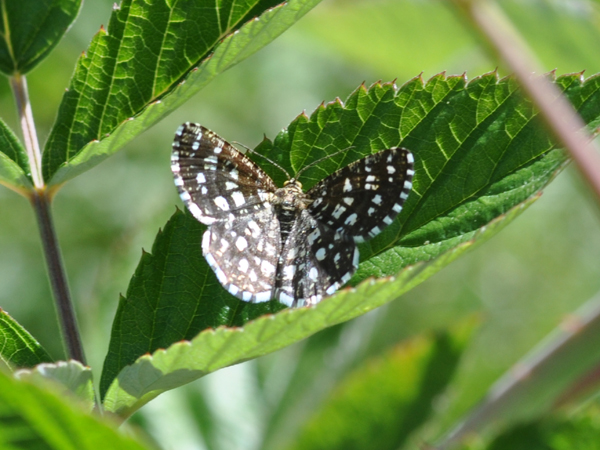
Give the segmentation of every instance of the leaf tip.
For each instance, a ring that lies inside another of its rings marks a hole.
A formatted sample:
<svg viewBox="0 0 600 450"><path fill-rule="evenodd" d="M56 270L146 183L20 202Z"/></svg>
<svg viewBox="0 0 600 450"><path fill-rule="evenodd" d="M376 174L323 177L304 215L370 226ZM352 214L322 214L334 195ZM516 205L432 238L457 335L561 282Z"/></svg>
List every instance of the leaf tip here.
<svg viewBox="0 0 600 450"><path fill-rule="evenodd" d="M584 84L586 81L584 77L585 70L581 70L583 71L565 74L555 77L555 81L565 78L576 78L579 82L580 84ZM594 78L598 76L598 74L597 74L590 77L588 79Z"/></svg>
<svg viewBox="0 0 600 450"><path fill-rule="evenodd" d="M310 118L306 112L306 110L303 110L294 120L293 122L300 121L306 121L310 120ZM324 105L324 103L320 103L322 104L318 107L316 108L318 109Z"/></svg>
<svg viewBox="0 0 600 450"><path fill-rule="evenodd" d="M261 141L256 147L262 146L263 145L272 145L272 141L268 138L266 134L263 134L263 137Z"/></svg>
<svg viewBox="0 0 600 450"><path fill-rule="evenodd" d="M322 102L318 107L313 113L321 112L331 107L336 107L344 108L344 102L338 97L335 98L335 99L329 102Z"/></svg>
<svg viewBox="0 0 600 450"><path fill-rule="evenodd" d="M487 78L493 78L495 79L495 83L498 84L498 83L503 80L510 79L513 77L511 75L501 78L500 77L498 70L498 68L495 68L494 70L475 77L469 81L468 82L469 87L471 84L475 83L480 80L484 80ZM465 75L465 81L466 79L466 73Z"/></svg>
<svg viewBox="0 0 600 450"><path fill-rule="evenodd" d="M552 81L556 81L556 73L557 69L555 68L543 74L543 77L546 77L552 80Z"/></svg>

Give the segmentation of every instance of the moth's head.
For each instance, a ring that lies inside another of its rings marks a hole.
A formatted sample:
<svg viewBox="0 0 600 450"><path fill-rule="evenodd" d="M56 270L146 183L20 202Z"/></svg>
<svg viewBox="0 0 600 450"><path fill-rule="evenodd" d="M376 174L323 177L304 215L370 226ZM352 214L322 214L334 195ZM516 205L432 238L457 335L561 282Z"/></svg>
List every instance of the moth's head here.
<svg viewBox="0 0 600 450"><path fill-rule="evenodd" d="M301 192L302 190L302 185L296 178L292 178L284 182L284 187L286 187L291 190L296 190Z"/></svg>

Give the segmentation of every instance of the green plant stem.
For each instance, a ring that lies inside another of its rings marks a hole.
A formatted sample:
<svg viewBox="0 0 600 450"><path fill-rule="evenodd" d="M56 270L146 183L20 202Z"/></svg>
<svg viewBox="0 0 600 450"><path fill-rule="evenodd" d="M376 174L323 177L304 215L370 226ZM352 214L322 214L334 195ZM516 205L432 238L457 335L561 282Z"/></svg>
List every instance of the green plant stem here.
<svg viewBox="0 0 600 450"><path fill-rule="evenodd" d="M44 189L44 182L41 170L41 154L34 123L31 107L29 100L27 84L25 76L17 74L10 78L10 83L16 103L21 127L22 129L25 146L27 153L32 177L34 185L37 189Z"/></svg>
<svg viewBox="0 0 600 450"><path fill-rule="evenodd" d="M543 73L535 56L501 9L492 0L453 0L458 10L473 26L511 70L521 86L540 112L540 116L546 123L549 129L570 154L582 175L596 196L596 202L600 205L600 158L598 150L586 130L585 124L581 118L574 110L572 106L552 83L544 77L532 77L535 73L539 74Z"/></svg>
<svg viewBox="0 0 600 450"><path fill-rule="evenodd" d="M26 80L24 76L18 74L10 78L10 82L16 102L32 177L35 188L30 194L29 198L36 215L53 295L55 300L64 343L69 357L85 364L85 357L67 281L66 275L55 230L51 212L51 195L45 185L41 170L41 154L29 99Z"/></svg>
<svg viewBox="0 0 600 450"><path fill-rule="evenodd" d="M64 269L50 209L50 199L45 191L36 191L31 198L32 205L36 214L51 285L55 300L63 337L69 358L74 359L85 365L85 357L67 281L66 274Z"/></svg>

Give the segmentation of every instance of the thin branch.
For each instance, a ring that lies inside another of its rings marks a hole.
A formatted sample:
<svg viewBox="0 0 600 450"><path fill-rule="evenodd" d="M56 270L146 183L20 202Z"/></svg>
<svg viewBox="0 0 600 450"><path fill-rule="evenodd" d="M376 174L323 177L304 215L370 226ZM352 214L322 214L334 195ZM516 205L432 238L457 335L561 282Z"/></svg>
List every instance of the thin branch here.
<svg viewBox="0 0 600 450"><path fill-rule="evenodd" d="M31 203L36 215L53 295L55 301L63 338L69 358L85 363L85 358L72 302L68 286L66 274L62 260L50 208L51 196L44 183L41 168L41 154L29 99L26 79L24 75L17 74L10 78L10 82L16 102L32 177L35 188L29 195Z"/></svg>
<svg viewBox="0 0 600 450"><path fill-rule="evenodd" d="M543 410L549 410L561 400L561 393L566 391L592 369L596 366L599 351L589 348L589 342L597 342L600 332L600 295L596 295L563 321L559 326L533 349L509 369L489 390L482 402L436 446L436 450L446 450L456 447L465 439L482 431L486 426L497 425L503 421L515 422L530 419Z"/></svg>
<svg viewBox="0 0 600 450"><path fill-rule="evenodd" d="M65 271L61 256L50 209L50 200L46 191L36 191L30 199L36 215L51 285L55 300L63 337L67 350L70 359L74 359L85 365L85 357L74 310L69 290Z"/></svg>

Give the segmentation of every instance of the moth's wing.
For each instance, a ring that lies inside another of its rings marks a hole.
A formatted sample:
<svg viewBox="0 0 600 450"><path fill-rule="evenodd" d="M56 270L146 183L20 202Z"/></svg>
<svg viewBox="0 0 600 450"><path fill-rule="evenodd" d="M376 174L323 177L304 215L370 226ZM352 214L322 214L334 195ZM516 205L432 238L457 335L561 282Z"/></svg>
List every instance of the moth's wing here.
<svg viewBox="0 0 600 450"><path fill-rule="evenodd" d="M348 281L357 268L359 260L359 253L353 240L348 236L334 230L318 222L304 209L294 224L282 251L277 273L275 298L289 306L300 306L318 303L324 296L333 294L337 289Z"/></svg>
<svg viewBox="0 0 600 450"><path fill-rule="evenodd" d="M400 211L412 188L412 180L414 173L414 157L408 149L394 147L363 158L343 168L326 178L309 190L307 196L314 201L307 209L315 219L342 233L353 237L356 242L362 242L375 236L391 223Z"/></svg>
<svg viewBox="0 0 600 450"><path fill-rule="evenodd" d="M229 214L233 212L239 216L263 209L267 194L274 191L276 187L270 177L252 161L216 134L197 124L185 123L176 131L171 158L171 167L180 196L192 214L201 222L208 225L220 220L228 220Z"/></svg>
<svg viewBox="0 0 600 450"><path fill-rule="evenodd" d="M204 233L202 243L202 249L206 260L215 273L220 283L233 295L245 301L252 302L261 302L273 299L276 270L281 249L281 241L279 223L270 204L266 204L264 208L252 213L241 216L230 214L227 220L220 220L212 224Z"/></svg>

